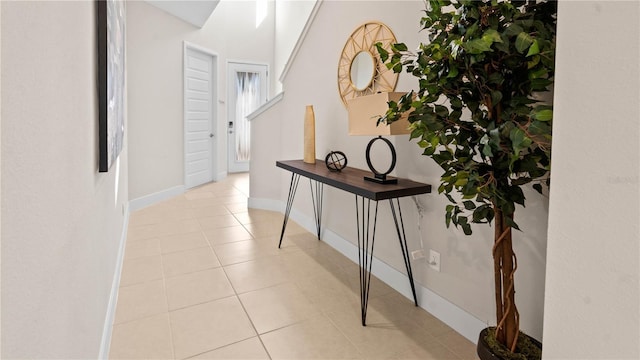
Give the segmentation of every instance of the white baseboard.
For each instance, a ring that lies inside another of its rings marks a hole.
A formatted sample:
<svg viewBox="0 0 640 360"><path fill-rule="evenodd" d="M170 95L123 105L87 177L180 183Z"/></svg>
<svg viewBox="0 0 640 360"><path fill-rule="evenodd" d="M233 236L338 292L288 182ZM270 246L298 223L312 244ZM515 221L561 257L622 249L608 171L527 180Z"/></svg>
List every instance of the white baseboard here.
<svg viewBox="0 0 640 360"><path fill-rule="evenodd" d="M128 205L125 210L123 226L113 278L111 291L104 324L102 337L98 359L103 360L108 359L111 341L113 326L115 315L120 281L124 257L125 247L130 213Z"/></svg>
<svg viewBox="0 0 640 360"><path fill-rule="evenodd" d="M488 325L479 319L420 284L416 284L416 290L419 306L427 311L473 343L477 344L478 334ZM408 276L374 257L372 264L372 274L406 297L412 300L412 295ZM323 228L321 232L323 241L341 253L355 263L358 263L358 247L329 229ZM285 207L282 201L269 199L249 198L248 204L250 208L260 209L283 212ZM315 220L292 208L290 218L311 233L316 233Z"/></svg>
<svg viewBox="0 0 640 360"><path fill-rule="evenodd" d="M183 194L185 191L185 187L182 185L180 185L158 192L141 197L130 201L129 206L131 212L138 210L157 203L171 198L175 196Z"/></svg>
<svg viewBox="0 0 640 360"><path fill-rule="evenodd" d="M224 179L228 176L228 173L226 171L222 171L222 172L217 173L215 181L220 181Z"/></svg>

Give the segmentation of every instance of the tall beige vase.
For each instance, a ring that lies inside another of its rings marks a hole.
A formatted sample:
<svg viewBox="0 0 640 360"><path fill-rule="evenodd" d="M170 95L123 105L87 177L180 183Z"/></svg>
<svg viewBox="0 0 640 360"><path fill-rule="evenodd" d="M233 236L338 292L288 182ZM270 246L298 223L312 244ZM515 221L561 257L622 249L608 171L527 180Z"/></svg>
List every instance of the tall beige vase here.
<svg viewBox="0 0 640 360"><path fill-rule="evenodd" d="M313 107L312 105L307 105L305 110L304 131L304 156L303 161L306 163L314 164L316 159L315 150L315 117Z"/></svg>

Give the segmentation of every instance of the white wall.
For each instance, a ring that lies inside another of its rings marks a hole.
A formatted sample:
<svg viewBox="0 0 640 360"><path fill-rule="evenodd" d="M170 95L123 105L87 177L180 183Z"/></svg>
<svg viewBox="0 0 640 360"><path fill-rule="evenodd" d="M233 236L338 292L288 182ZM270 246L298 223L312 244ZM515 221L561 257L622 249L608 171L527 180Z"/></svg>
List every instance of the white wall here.
<svg viewBox="0 0 640 360"><path fill-rule="evenodd" d="M2 136L2 115L0 110L0 160L2 157L2 144L1 140ZM0 45L0 84L2 83L2 60L2 51ZM0 6L0 44L2 37L2 6ZM0 245L0 280L1 282L2 270L2 248ZM0 243L1 245L2 223L2 213L0 210ZM0 86L0 109L2 109L2 91ZM2 185L2 178L1 165L0 168L0 190ZM0 334L0 357L2 353L2 348L1 333ZM0 209L2 204L2 192L0 191ZM2 298L0 295L0 309L2 308ZM0 310L0 324L2 323L2 316Z"/></svg>
<svg viewBox="0 0 640 360"><path fill-rule="evenodd" d="M555 97L553 152L553 173L550 200L544 330L544 359L640 359L640 266L640 193L639 189L640 161L640 3L627 1L585 2L564 1L559 3L558 38ZM617 31L606 31L600 26L584 26L584 24L620 24Z"/></svg>
<svg viewBox="0 0 640 360"><path fill-rule="evenodd" d="M399 41L404 42L411 48L416 48L420 41L426 41L426 33L419 33L424 1L377 1L364 3L360 1L325 1L320 8L303 44L284 81L284 98L281 103L253 121L252 127L261 131L260 136L253 145L255 155L263 152L266 164L252 165L251 184L252 204L267 203L269 198L285 202L289 184L290 174L275 167L274 160L302 158L303 122L305 105L313 104L316 116L316 153L318 158L323 158L329 150L342 150L348 157L350 166L367 169L364 154L369 137L347 136L347 112L340 99L337 87L337 67L341 51L348 37L356 27L367 21L376 20L386 23L392 30ZM444 213L447 199L436 194L419 196L419 201L425 209L421 222L415 206L410 198L403 199L402 204L410 251L420 249L423 242L425 250L433 249L441 253L442 272L438 273L429 269L424 260L413 261L414 276L419 283L461 308L481 323L495 324L493 289L493 268L491 254L494 233L490 227L475 226L473 236L466 236L460 231L445 228ZM516 292L524 331L540 340L542 334L547 220L547 199L532 191L527 191L527 207L516 212L517 221L524 232L515 234L515 246L519 261L519 269L516 276ZM398 154L397 175L432 184L436 190L442 170L431 160L421 154L419 147L406 136L390 137L395 144ZM354 243L357 239L353 196L331 188L325 188L323 226ZM403 273L404 266L387 203L381 203L375 256ZM313 214L308 185L299 188L293 208L311 218ZM396 90L407 91L417 87L417 81L403 73ZM279 179L280 189L264 184L263 179Z"/></svg>
<svg viewBox="0 0 640 360"><path fill-rule="evenodd" d="M108 173L98 173L98 152L96 69L95 15L93 2L2 2L1 26L2 36L2 153L2 280L2 358L97 358L125 220L123 210L127 202L127 141L120 156L120 178L116 179L115 167ZM120 186L116 196L116 183Z"/></svg>
<svg viewBox="0 0 640 360"><path fill-rule="evenodd" d="M280 77L305 26L313 9L316 4L317 0L275 0L275 40L274 63L274 76L278 78ZM278 81L276 85L282 85Z"/></svg>
<svg viewBox="0 0 640 360"><path fill-rule="evenodd" d="M259 28L255 28L255 1L224 1L219 4L203 28L199 29L144 2L128 2L128 44L127 48L129 64L130 174L130 199L136 199L184 184L183 93L182 61L183 57L183 40L211 50L218 54L218 98L217 155L218 173L227 171L226 145L226 89L227 60L248 61L273 64L274 32L274 5L270 1L268 15ZM274 75L270 73L271 86L270 95L274 94L275 84Z"/></svg>

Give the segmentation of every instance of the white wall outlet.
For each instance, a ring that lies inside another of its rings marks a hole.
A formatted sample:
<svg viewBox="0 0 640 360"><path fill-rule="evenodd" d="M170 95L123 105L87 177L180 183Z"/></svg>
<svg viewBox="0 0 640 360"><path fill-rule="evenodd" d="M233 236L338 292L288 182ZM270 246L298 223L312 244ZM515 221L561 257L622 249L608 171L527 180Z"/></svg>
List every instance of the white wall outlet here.
<svg viewBox="0 0 640 360"><path fill-rule="evenodd" d="M434 270L438 272L440 272L440 265L441 267L440 258L440 253L433 250L430 250L429 254L428 263L430 267Z"/></svg>
<svg viewBox="0 0 640 360"><path fill-rule="evenodd" d="M421 259L425 257L424 250L420 249L421 250L416 250L411 252L411 256L413 260Z"/></svg>

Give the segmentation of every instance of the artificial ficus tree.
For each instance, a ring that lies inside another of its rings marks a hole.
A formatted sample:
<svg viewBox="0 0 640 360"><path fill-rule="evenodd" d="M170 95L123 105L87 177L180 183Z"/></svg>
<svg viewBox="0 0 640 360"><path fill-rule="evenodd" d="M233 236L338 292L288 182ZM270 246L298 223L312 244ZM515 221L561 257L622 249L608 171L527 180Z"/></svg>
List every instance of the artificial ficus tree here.
<svg viewBox="0 0 640 360"><path fill-rule="evenodd" d="M537 100L538 94L550 90L553 85L557 4L553 1L430 0L421 24L429 39L412 52L402 43L393 45L390 53L378 46L378 51L386 66L398 73L404 70L417 78L419 89L406 94L397 102L390 102L388 112L378 121L390 123L408 112L412 139L416 139L424 155L431 157L444 171L438 191L445 194L451 203L446 207L445 220L448 227L451 223L471 235L471 224L493 223L495 234L493 250L497 325L495 338L511 351L515 351L519 332L519 316L514 300L514 274L518 262L512 247L512 229L520 230L514 217L516 205L526 205L522 185L533 183L533 188L542 193L544 183L549 184L552 118L552 107Z"/></svg>

